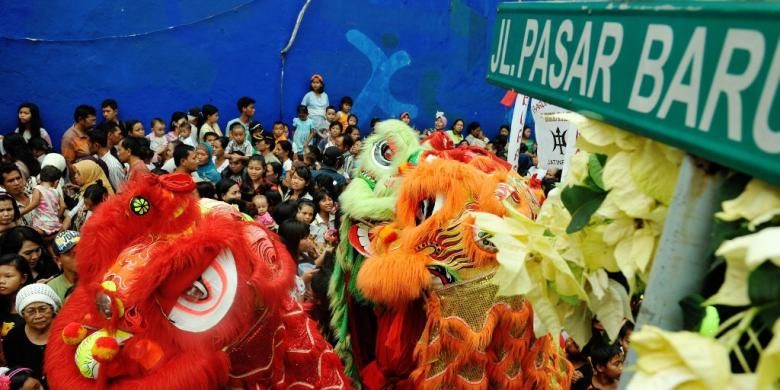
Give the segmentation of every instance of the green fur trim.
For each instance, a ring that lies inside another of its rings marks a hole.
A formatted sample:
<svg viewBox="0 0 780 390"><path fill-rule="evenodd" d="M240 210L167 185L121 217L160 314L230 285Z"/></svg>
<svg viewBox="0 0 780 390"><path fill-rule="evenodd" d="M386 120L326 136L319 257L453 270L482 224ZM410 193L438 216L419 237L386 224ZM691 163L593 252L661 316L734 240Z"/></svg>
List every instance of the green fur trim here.
<svg viewBox="0 0 780 390"><path fill-rule="evenodd" d="M340 242L337 250L336 261L329 285L328 295L330 300L331 318L330 326L337 340L334 350L341 359L345 367L346 374L351 377L356 388L360 388L360 378L358 370L354 363L354 358L349 335L349 325L347 297L348 290L345 279L346 273L350 272L355 251L349 243L349 232L352 225L350 219L345 217L340 228Z"/></svg>

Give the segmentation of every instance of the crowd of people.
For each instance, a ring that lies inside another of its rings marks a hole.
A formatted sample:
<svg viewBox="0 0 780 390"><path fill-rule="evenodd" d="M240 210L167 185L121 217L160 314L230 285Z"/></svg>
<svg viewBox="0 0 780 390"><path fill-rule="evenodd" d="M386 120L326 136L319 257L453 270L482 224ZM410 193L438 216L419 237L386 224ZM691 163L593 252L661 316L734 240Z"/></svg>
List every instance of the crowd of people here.
<svg viewBox="0 0 780 390"><path fill-rule="evenodd" d="M191 175L197 184L197 196L225 201L278 234L299 266L294 295L307 305L325 335L329 335L328 285L338 242L339 196L358 166L363 136L369 135L379 119L374 117L365 131L359 127L359 119L352 111L353 99L344 96L335 107L324 90L324 77L315 74L292 122L276 121L268 129L255 119L255 100L243 96L236 102L237 117L220 126L220 109L211 104L172 113L168 122L158 117L145 121L121 118L118 102L105 98L99 112L90 105L79 105L74 109L73 124L63 133L59 154L54 150L50 132L43 127L38 107L30 102L18 106L18 127L4 136L0 145L3 161L0 166L0 322L2 326L0 365L10 369L0 372L0 380L8 379L11 389L46 388L43 356L51 323L78 279L73 251L80 239L80 231L94 210L109 197L121 191L126 183L142 175L181 172ZM431 128L419 129L420 139L436 131L444 131L455 145L477 145L505 158L510 126L501 126L496 137L489 140L479 123L456 119L450 124L443 113L437 113ZM520 174L527 174L536 166L535 146L530 129L524 130ZM549 189L561 176L553 170L545 176ZM405 112L396 117L414 128L410 114ZM601 361L591 356L596 372Z"/></svg>

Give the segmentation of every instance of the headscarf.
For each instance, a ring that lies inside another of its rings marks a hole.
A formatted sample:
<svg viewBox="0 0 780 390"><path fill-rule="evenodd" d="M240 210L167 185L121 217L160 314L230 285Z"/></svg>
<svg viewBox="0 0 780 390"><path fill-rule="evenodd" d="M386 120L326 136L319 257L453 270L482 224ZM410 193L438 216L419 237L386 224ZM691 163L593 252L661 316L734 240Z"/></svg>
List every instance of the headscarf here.
<svg viewBox="0 0 780 390"><path fill-rule="evenodd" d="M90 185L94 184L99 180L101 180L103 186L107 191L109 195L113 195L114 193L113 189L104 172L97 163L89 160L82 160L72 165L77 169L81 180L84 184L81 187L82 194Z"/></svg>
<svg viewBox="0 0 780 390"><path fill-rule="evenodd" d="M215 184L221 180L221 174L217 171L216 166L212 158L213 152L212 146L205 142L201 142L198 147L205 147L208 155L207 162L204 164L198 166L197 172L200 177L209 181Z"/></svg>
<svg viewBox="0 0 780 390"><path fill-rule="evenodd" d="M313 74L311 77L310 81L314 81L315 79L319 79L320 82L324 84L324 80L322 76L319 74Z"/></svg>
<svg viewBox="0 0 780 390"><path fill-rule="evenodd" d="M443 128L447 129L446 128L448 122L446 117L443 112L436 112L435 120L441 118L443 123Z"/></svg>

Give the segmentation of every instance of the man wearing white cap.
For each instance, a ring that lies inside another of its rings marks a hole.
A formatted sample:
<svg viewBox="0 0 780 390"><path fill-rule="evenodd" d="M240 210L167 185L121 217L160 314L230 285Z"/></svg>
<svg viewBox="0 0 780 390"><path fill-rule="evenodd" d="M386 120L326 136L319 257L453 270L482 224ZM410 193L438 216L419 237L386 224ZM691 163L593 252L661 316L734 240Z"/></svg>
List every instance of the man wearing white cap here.
<svg viewBox="0 0 780 390"><path fill-rule="evenodd" d="M25 286L16 294L16 310L22 316L26 326L12 328L3 340L3 348L7 365L14 367L26 367L31 369L35 377L43 379L43 371L44 352L47 342L51 325L54 317L61 305L60 299L52 288L44 284L36 283Z"/></svg>

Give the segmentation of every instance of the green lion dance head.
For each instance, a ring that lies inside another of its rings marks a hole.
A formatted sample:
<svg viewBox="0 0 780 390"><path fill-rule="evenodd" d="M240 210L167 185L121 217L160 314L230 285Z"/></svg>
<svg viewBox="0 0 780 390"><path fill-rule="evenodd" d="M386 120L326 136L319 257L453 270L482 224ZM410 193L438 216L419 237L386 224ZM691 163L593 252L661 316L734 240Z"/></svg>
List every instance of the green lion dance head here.
<svg viewBox="0 0 780 390"><path fill-rule="evenodd" d="M398 176L408 164L415 164L422 151L418 138L418 133L399 120L387 120L377 124L374 133L367 137L358 159L358 166L351 182L340 196L340 206L343 212L343 220L340 230L340 241L336 256L337 260L331 279L329 293L332 316L331 325L338 340L335 349L345 363L347 373L355 379L355 384L359 386L359 376L352 349L351 344L366 339L359 334L360 329L350 329L349 315L360 317L357 311L371 316L370 303L364 301L355 287L356 275L366 254L371 254L369 232L376 223L389 221L393 219L399 181ZM362 348L373 348L372 344Z"/></svg>

